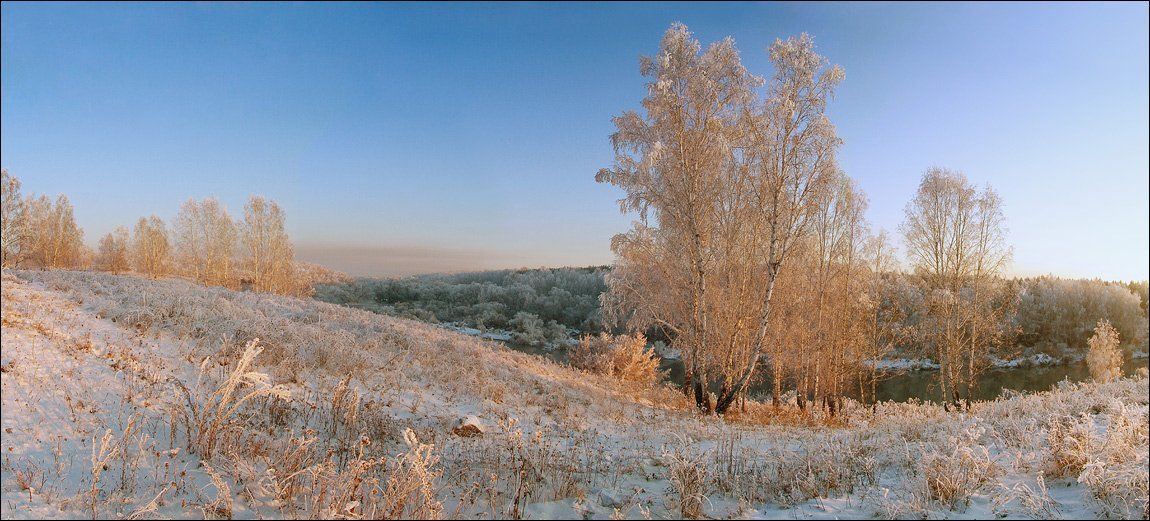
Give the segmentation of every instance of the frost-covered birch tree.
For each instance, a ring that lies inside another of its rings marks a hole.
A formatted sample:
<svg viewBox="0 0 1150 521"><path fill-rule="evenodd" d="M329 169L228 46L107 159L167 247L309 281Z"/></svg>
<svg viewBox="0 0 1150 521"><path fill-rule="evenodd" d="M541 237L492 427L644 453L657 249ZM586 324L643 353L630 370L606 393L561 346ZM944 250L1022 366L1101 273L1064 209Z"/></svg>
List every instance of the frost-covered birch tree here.
<svg viewBox="0 0 1150 521"><path fill-rule="evenodd" d="M294 264L294 250L284 226L285 216L280 206L274 201L268 200L261 196L251 196L244 210L244 220L241 230L241 240L245 256L243 262L244 271L253 278L254 288L258 291L286 294L294 294L301 290Z"/></svg>
<svg viewBox="0 0 1150 521"><path fill-rule="evenodd" d="M701 411L723 413L745 392L768 345L772 299L775 283L808 225L817 196L837 167L834 156L840 141L825 114L826 105L844 74L816 53L810 36L776 41L768 51L775 70L762 100L755 93L764 81L745 70L731 38L703 48L684 26L676 23L665 34L657 56L641 58L641 73L649 78L642 114L629 111L614 119L617 130L611 137L616 153L614 167L601 170L596 179L623 188L622 210L638 212L639 220L631 231L612 239L617 259L604 300L606 314L635 328L660 327L684 353L691 390Z"/></svg>
<svg viewBox="0 0 1150 521"><path fill-rule="evenodd" d="M1100 320L1094 330L1094 334L1089 338L1088 343L1089 348L1087 356L1088 368L1094 381L1109 382L1121 377L1121 371L1122 357L1119 334L1107 320Z"/></svg>
<svg viewBox="0 0 1150 521"><path fill-rule="evenodd" d="M29 265L41 268L74 268L84 266L86 259L86 249L83 243L83 230L76 225L73 208L67 197L60 194L54 202L42 194L39 198L27 199L27 256L26 260Z"/></svg>
<svg viewBox="0 0 1150 521"><path fill-rule="evenodd" d="M207 198L200 202L190 199L182 205L175 222L176 249L180 271L204 284L231 287L235 287L234 266L234 257L236 245L236 226L222 205L215 198Z"/></svg>
<svg viewBox="0 0 1150 521"><path fill-rule="evenodd" d="M142 217L138 220L133 232L131 247L131 257L134 269L138 272L154 278L167 274L170 269L171 255L169 234L165 224L156 214L146 218Z"/></svg>
<svg viewBox="0 0 1150 521"><path fill-rule="evenodd" d="M0 266L9 267L17 265L25 251L28 238L27 205L20 192L21 184L18 178L10 175L7 169L1 169L0 174L0 217Z"/></svg>
<svg viewBox="0 0 1150 521"><path fill-rule="evenodd" d="M126 271L130 268L129 249L129 233L126 227L121 226L101 238L98 247L96 263L99 269L117 274Z"/></svg>
<svg viewBox="0 0 1150 521"><path fill-rule="evenodd" d="M931 168L925 172L915 196L906 208L902 231L909 261L928 292L928 319L919 330L919 341L940 365L939 388L944 400L958 400L960 390L965 390L968 397L979 373L986 368L988 351L999 344L1006 333L1005 316L1012 302L1003 291L1001 272L1009 263L1011 252L1005 241L1005 229L1000 197L989 186L979 192L961 173L940 168Z"/></svg>

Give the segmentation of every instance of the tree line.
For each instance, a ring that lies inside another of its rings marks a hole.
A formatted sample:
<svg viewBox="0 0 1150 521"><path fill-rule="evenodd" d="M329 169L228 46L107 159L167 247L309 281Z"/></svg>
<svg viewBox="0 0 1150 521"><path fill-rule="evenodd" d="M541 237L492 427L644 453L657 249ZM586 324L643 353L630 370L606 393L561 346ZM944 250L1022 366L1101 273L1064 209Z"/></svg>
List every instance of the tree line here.
<svg viewBox="0 0 1150 521"><path fill-rule="evenodd" d="M82 269L93 268L116 273L131 271L154 278L171 275L185 276L202 284L297 296L310 295L314 280L331 276L294 261L294 248L284 228L285 215L278 203L260 196L252 195L246 203L242 220L233 219L217 199L189 200L182 204L171 228L157 215L139 218L132 229L121 225L101 238L94 252L83 241L83 230L76 224L72 206L66 196L60 194L54 201L46 196L22 196L20 180L3 169L3 226L2 261L3 267Z"/></svg>
<svg viewBox="0 0 1150 521"><path fill-rule="evenodd" d="M606 290L609 265L579 268L510 269L453 274L423 275L394 279L363 278L315 286L315 299L433 323L456 323L483 330L506 330L524 343L557 342L581 335L624 334L626 327L609 327L603 322L599 298ZM1109 322L1127 346L1144 346L1147 338L1146 281L1124 283L1092 279L1068 279L1051 276L1018 278L1003 278L996 282L1016 304L998 327L1009 334L992 354L999 357L1041 352L1057 355L1086 349L1088 340L1100 319ZM865 290L858 295L863 301L850 304L866 312L866 324L862 326L874 351L871 356L933 357L932 349L919 343L922 335L916 331L927 321L930 288L918 276L903 271L887 235L879 233L864 249L867 277L860 277L854 288ZM791 303L780 293L778 306L788 314L779 335L790 334L796 342L804 340L798 335L805 313L797 302ZM779 352L769 360L772 380L784 386L786 352ZM654 327L644 332L649 340L672 341ZM818 273L812 272L792 283L780 283L797 293L799 280L811 281ZM847 306L836 297L827 305ZM872 382L865 380L866 392Z"/></svg>

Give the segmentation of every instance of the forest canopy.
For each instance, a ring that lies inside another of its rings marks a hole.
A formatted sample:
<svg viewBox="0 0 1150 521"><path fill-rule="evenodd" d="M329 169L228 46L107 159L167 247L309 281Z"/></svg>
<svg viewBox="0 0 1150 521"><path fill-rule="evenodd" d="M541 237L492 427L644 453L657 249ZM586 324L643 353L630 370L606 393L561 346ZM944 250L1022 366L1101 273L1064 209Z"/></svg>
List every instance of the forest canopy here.
<svg viewBox="0 0 1150 521"><path fill-rule="evenodd" d="M317 285L314 298L328 302L370 310L375 312L432 322L457 323L482 330L505 330L513 332L516 340L522 343L563 342L574 332L597 333L603 329L598 298L606 289L604 278L607 266L579 268L549 268L489 271L444 275L423 275L400 279L358 279L350 283Z"/></svg>

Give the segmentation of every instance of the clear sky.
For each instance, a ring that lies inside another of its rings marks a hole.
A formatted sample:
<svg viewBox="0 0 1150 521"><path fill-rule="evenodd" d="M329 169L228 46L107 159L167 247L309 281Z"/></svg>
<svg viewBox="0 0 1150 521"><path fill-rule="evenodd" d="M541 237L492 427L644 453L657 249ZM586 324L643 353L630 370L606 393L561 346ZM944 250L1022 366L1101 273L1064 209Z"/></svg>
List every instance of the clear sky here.
<svg viewBox="0 0 1150 521"><path fill-rule="evenodd" d="M186 198L216 195L239 217L246 195L258 192L282 203L301 259L320 261L358 275L502 267L609 264L609 237L628 228L631 218L617 213L618 190L594 182L595 171L611 164L611 116L638 106L644 90L637 57L654 52L665 28L681 20L706 44L730 34L753 73L770 74L765 48L776 38L810 32L820 52L847 70L830 114L844 140L840 163L870 196L872 225L895 232L923 169L935 165L961 170L977 183L989 182L1003 195L1017 272L1145 280L1149 274L1148 4L674 4L338 5L262 4L42 5L2 4L2 163L30 192L69 195L90 244L114 227L153 212L170 221Z"/></svg>

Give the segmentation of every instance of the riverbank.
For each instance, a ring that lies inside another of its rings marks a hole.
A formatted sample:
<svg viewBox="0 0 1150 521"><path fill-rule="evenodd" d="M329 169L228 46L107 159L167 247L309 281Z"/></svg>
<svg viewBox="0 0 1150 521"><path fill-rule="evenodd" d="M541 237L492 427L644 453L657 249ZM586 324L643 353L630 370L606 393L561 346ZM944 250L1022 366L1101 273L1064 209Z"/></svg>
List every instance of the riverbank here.
<svg viewBox="0 0 1150 521"><path fill-rule="evenodd" d="M1083 356L1069 352L1057 357L1041 353L1009 359L991 358L989 369L980 376L973 389L973 399L992 400L1005 393L1032 392L1044 391L1064 380L1079 382L1090 380L1090 375ZM883 372L876 386L876 399L886 401L924 400L934 402L944 401L937 388L936 375L939 365L930 359L895 358L872 361L872 366ZM435 324L438 327L470 336L499 342L516 351L537 356L559 363L566 363L566 347L575 343L575 339L563 344L528 345L513 342L513 332L498 330L481 330L456 324ZM669 384L683 384L685 374L680 352L657 341L650 346L662 360L660 370L666 372ZM750 387L748 395L760 400L769 401L773 386L769 380L759 380ZM1137 351L1134 356L1128 357L1123 365L1123 375L1133 375L1139 369L1150 365L1145 356L1137 356ZM763 372L763 378L769 378L769 373Z"/></svg>

